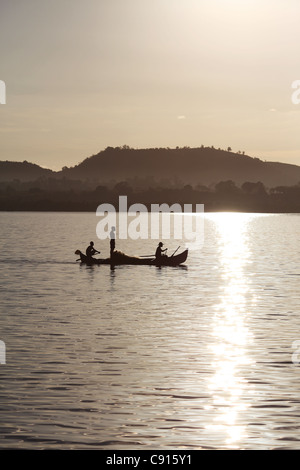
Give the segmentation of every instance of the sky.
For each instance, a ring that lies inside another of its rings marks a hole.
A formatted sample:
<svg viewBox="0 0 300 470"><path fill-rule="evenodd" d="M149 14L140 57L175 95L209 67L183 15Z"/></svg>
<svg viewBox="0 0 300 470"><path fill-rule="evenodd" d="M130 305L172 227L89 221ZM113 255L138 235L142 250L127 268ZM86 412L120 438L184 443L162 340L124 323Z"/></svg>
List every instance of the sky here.
<svg viewBox="0 0 300 470"><path fill-rule="evenodd" d="M29 161L55 170L74 165L109 146L128 145L135 148L188 146L192 147L209 146L240 151L257 158L300 165L300 103L293 102L293 83L300 78L299 40L300 0L0 0L0 79L6 84L6 104L0 104L0 160Z"/></svg>

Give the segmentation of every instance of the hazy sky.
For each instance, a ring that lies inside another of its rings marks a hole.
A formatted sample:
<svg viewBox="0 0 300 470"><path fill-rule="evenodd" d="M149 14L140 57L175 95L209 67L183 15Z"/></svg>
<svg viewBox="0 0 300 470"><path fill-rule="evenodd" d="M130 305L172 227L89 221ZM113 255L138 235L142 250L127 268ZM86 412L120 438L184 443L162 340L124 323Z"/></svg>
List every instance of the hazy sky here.
<svg viewBox="0 0 300 470"><path fill-rule="evenodd" d="M0 79L6 82L6 105L0 105L0 160L30 161L54 169L74 165L108 146L129 145L136 148L170 146L212 146L244 151L249 155L269 160L300 164L300 106L292 103L292 82L300 78L299 40L300 0L0 0Z"/></svg>

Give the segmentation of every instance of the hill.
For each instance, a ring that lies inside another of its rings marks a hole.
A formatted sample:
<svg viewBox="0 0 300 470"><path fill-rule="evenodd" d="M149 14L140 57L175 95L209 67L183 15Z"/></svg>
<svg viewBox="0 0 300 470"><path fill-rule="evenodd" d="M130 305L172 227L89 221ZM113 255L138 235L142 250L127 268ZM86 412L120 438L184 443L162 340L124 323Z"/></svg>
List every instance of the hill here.
<svg viewBox="0 0 300 470"><path fill-rule="evenodd" d="M65 167L60 171L56 172L28 162L0 162L0 182L18 180L22 182L41 180L49 180L51 185L60 184L64 181L73 182L72 187L77 186L84 181L88 188L95 188L100 185L114 186L117 182L126 181L133 187L145 188L159 186L171 188L189 184L195 187L203 185L213 186L222 181L233 180L239 187L245 182L261 182L268 188L279 186L291 186L300 183L300 166L274 162L268 162L242 154L210 147L192 148L187 147L174 149L162 148L140 149L132 149L127 146L114 148L109 147L95 155L88 157L76 166L69 168Z"/></svg>
<svg viewBox="0 0 300 470"><path fill-rule="evenodd" d="M57 173L27 162L0 162L0 211L94 211L99 204L105 202L118 206L119 195L127 195L129 205L139 202L149 207L154 203L205 204L205 211L281 212L300 213L300 166L264 161L239 153L211 148L142 149L138 151L125 146L121 148L108 148L86 159L72 168L65 167Z"/></svg>
<svg viewBox="0 0 300 470"><path fill-rule="evenodd" d="M51 176L54 172L48 169L44 169L37 165L26 161L20 162L4 161L0 161L0 181L11 181L15 180L26 181L33 181L43 176Z"/></svg>
<svg viewBox="0 0 300 470"><path fill-rule="evenodd" d="M205 185L214 185L220 181L232 180L239 186L246 181L253 182L261 181L266 187L297 184L300 180L300 166L273 162L267 162L245 155L223 150L205 147L197 148L185 148L168 149L164 148L152 149L132 149L126 146L119 148L110 147L86 159L73 168L66 168L60 172L60 176L70 179L82 180L87 179L96 180L107 185L109 182L130 181L132 186L139 185L143 182L143 186L153 185L153 181L159 181L163 186L170 187L178 184Z"/></svg>

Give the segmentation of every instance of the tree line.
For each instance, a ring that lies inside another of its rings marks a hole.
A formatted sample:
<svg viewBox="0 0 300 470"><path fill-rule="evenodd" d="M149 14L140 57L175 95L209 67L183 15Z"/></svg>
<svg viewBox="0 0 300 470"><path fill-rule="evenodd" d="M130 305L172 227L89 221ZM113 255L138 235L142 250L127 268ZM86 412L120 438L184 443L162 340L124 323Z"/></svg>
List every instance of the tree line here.
<svg viewBox="0 0 300 470"><path fill-rule="evenodd" d="M177 203L181 205L188 204L204 204L205 211L230 211L284 213L289 212L295 213L300 212L300 183L293 186L279 186L272 188L266 188L262 182L245 182L239 187L231 180L221 181L214 185L206 186L200 183L193 186L189 184L167 187L158 185L140 188L131 186L128 181L121 181L111 186L99 185L92 189L83 182L79 184L75 182L61 179L53 184L46 184L44 179L43 185L39 181L28 183L15 181L8 183L0 183L0 211L95 211L98 206L103 203L109 203L118 208L118 199L120 195L127 195L129 204L140 203L150 208L152 204L159 204L166 203L170 205Z"/></svg>

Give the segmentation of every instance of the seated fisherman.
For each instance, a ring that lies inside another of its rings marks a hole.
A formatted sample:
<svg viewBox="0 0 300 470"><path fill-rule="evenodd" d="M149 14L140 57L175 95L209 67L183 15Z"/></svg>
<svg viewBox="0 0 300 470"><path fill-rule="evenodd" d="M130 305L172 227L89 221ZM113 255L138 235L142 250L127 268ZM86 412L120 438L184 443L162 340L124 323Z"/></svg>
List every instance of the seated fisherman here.
<svg viewBox="0 0 300 470"><path fill-rule="evenodd" d="M158 246L156 250L155 256L156 260L162 259L160 258L165 255L161 254L166 251L167 251L167 247L166 249L162 249L163 244L161 241L158 245Z"/></svg>
<svg viewBox="0 0 300 470"><path fill-rule="evenodd" d="M89 246L87 247L86 251L86 255L88 258L92 258L93 255L97 253L100 254L100 251L96 250L94 247L94 243L95 242L91 241Z"/></svg>

